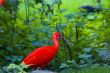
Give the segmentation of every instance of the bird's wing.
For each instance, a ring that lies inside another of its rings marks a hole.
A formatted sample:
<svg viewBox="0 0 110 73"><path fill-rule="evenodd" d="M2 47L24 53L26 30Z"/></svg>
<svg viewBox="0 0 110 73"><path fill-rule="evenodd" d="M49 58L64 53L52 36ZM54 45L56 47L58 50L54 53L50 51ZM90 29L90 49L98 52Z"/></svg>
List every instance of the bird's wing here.
<svg viewBox="0 0 110 73"><path fill-rule="evenodd" d="M25 64L32 65L37 64L35 65L39 65L47 63L53 59L54 55L54 53L52 49L55 47L49 46L43 46L45 47L41 47L35 50L27 56L24 60Z"/></svg>

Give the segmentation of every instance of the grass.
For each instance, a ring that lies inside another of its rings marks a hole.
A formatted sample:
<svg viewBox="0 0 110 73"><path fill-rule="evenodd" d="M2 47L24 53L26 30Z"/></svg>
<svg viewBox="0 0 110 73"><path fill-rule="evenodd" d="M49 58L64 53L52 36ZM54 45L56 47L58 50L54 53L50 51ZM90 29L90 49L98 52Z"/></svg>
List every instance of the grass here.
<svg viewBox="0 0 110 73"><path fill-rule="evenodd" d="M92 67L80 69L81 70L73 70L75 69L71 70L73 69L67 70L67 69L60 72L58 73L110 73L110 67L106 66L92 66Z"/></svg>
<svg viewBox="0 0 110 73"><path fill-rule="evenodd" d="M99 67L87 68L83 69L77 72L80 73L110 73L110 68L109 67L97 66ZM74 73L74 72L73 71L73 73Z"/></svg>

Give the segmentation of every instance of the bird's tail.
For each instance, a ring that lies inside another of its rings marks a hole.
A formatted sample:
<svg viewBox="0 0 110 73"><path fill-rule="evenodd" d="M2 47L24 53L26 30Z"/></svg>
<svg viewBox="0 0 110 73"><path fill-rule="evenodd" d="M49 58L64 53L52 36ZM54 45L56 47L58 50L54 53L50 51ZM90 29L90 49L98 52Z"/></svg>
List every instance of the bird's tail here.
<svg viewBox="0 0 110 73"><path fill-rule="evenodd" d="M21 62L20 66L24 68L26 68L35 66L35 64L28 64L28 65L23 62Z"/></svg>
<svg viewBox="0 0 110 73"><path fill-rule="evenodd" d="M28 65L27 65L23 62L21 62L20 66L23 68L28 68L30 66Z"/></svg>

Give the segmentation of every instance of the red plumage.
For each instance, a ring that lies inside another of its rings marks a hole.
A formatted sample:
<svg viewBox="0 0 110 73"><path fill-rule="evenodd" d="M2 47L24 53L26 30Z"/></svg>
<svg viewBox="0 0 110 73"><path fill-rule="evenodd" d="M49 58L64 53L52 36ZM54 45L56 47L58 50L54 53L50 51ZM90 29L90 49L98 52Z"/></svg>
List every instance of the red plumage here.
<svg viewBox="0 0 110 73"><path fill-rule="evenodd" d="M0 6L4 6L5 4L5 0L0 0Z"/></svg>
<svg viewBox="0 0 110 73"><path fill-rule="evenodd" d="M40 67L41 69L46 65L54 58L57 53L60 46L59 41L59 39L61 36L59 32L55 32L52 36L52 40L54 44L55 45L49 46L45 46L38 48L37 48L26 57L23 61L23 63L31 67L35 67L33 68L37 67Z"/></svg>

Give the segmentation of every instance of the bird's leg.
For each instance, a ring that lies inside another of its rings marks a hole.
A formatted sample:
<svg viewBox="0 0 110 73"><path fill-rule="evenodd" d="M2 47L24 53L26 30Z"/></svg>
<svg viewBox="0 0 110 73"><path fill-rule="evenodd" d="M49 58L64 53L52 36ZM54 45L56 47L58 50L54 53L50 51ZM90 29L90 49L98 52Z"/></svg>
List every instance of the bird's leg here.
<svg viewBox="0 0 110 73"><path fill-rule="evenodd" d="M41 70L43 70L43 67L40 67Z"/></svg>
<svg viewBox="0 0 110 73"><path fill-rule="evenodd" d="M35 67L37 66L33 67L35 71L37 67Z"/></svg>
<svg viewBox="0 0 110 73"><path fill-rule="evenodd" d="M40 66L40 69L43 70L43 68L48 64L44 64Z"/></svg>
<svg viewBox="0 0 110 73"><path fill-rule="evenodd" d="M37 66L32 66L33 69L36 70Z"/></svg>

